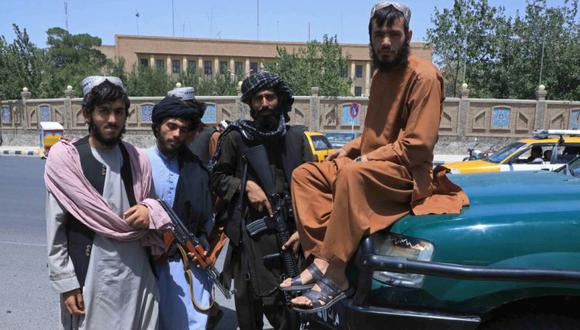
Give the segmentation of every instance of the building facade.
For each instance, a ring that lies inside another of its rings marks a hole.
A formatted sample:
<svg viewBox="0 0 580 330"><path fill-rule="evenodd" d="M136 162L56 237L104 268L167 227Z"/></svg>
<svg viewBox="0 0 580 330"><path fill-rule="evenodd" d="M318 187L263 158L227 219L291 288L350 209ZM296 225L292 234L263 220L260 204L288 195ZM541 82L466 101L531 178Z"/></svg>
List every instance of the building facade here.
<svg viewBox="0 0 580 330"><path fill-rule="evenodd" d="M136 66L154 67L165 71L172 76L178 76L181 72L191 71L206 75L225 74L245 76L251 72L263 68L265 63L273 61L277 56L277 47L282 47L292 52L306 45L302 42L280 42L213 39L202 39L170 37L115 35L115 45L109 46L103 46L99 48L108 58L123 57L125 61L125 70L130 71ZM341 44L342 52L349 61L345 72L353 81L351 92L353 96L368 96L372 71L372 64L368 44ZM432 50L423 43L411 43L412 52L420 57L432 61Z"/></svg>

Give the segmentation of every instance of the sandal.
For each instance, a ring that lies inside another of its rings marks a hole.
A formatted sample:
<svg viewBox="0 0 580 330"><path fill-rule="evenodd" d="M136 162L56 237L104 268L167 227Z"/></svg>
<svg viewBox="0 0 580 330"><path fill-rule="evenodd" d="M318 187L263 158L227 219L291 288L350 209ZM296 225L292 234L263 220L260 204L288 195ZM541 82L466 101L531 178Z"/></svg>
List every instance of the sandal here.
<svg viewBox="0 0 580 330"><path fill-rule="evenodd" d="M310 290L315 284L317 282L324 276L318 267L312 262L306 269L312 276L312 283L304 283L303 284L299 274L291 279L291 285L287 287L279 287L280 291L287 292L296 292Z"/></svg>
<svg viewBox="0 0 580 330"><path fill-rule="evenodd" d="M303 307L293 306L293 309L298 312L307 314L314 313L327 309L346 297L351 296L354 292L353 288L351 287L344 291L339 288L334 281L331 280L326 277L322 277L316 282L319 284L321 291L310 290L303 295L310 300L310 305L298 305Z"/></svg>

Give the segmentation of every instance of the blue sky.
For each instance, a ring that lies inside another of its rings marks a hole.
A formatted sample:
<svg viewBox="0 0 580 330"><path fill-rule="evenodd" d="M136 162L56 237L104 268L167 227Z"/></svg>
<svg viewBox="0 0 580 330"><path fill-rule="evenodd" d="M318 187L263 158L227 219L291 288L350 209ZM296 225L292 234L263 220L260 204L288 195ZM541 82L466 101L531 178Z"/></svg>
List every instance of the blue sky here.
<svg viewBox="0 0 580 330"><path fill-rule="evenodd" d="M114 34L137 34L137 26L141 35L169 36L184 37L256 40L258 36L257 21L257 0L206 1L188 0L173 0L175 14L172 20L172 0L149 1L145 0L68 0L68 24L70 33L87 33L102 38L103 44L114 45ZM369 11L376 0L294 0L290 1L272 0L259 0L259 40L308 41L310 25L310 38L320 40L324 34L337 35L340 43L368 43L367 27ZM0 34L5 36L10 43L13 39L12 23L16 23L22 28L26 28L33 42L40 47L46 47L46 29L56 26L65 27L64 0L0 0ZM408 2L412 10L411 28L414 32L413 41L421 41L425 39L427 29L431 27L431 19L435 7L448 8L452 6L453 0L417 0ZM504 5L507 15L514 16L518 9L522 15L527 1L521 0L507 1L501 0L488 0L492 6ZM564 0L548 0L549 6L561 6ZM136 18L137 11L140 17Z"/></svg>

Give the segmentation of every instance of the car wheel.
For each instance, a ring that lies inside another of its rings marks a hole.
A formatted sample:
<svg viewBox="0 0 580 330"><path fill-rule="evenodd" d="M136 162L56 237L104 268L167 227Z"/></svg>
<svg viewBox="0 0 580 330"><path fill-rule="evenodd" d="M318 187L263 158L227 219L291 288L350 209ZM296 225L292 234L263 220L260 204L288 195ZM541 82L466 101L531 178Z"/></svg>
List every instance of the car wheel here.
<svg viewBox="0 0 580 330"><path fill-rule="evenodd" d="M503 317L486 322L478 328L482 330L497 330L501 329L510 330L522 330L526 329L549 330L565 330L580 329L580 319L568 316L548 313L540 313L538 314L517 314Z"/></svg>

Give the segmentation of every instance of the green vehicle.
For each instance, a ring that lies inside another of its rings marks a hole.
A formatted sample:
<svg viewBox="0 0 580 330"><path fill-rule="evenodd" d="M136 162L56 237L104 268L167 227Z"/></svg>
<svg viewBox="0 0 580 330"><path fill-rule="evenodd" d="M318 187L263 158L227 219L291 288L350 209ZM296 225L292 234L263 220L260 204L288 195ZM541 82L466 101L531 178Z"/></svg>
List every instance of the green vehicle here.
<svg viewBox="0 0 580 330"><path fill-rule="evenodd" d="M314 324L344 329L580 329L580 162L578 158L557 173L545 172L485 173L453 176L453 181L461 186L469 196L471 205L457 215L407 216L394 224L388 230L364 239L349 269L351 284L357 286L355 295L316 315L309 320Z"/></svg>

